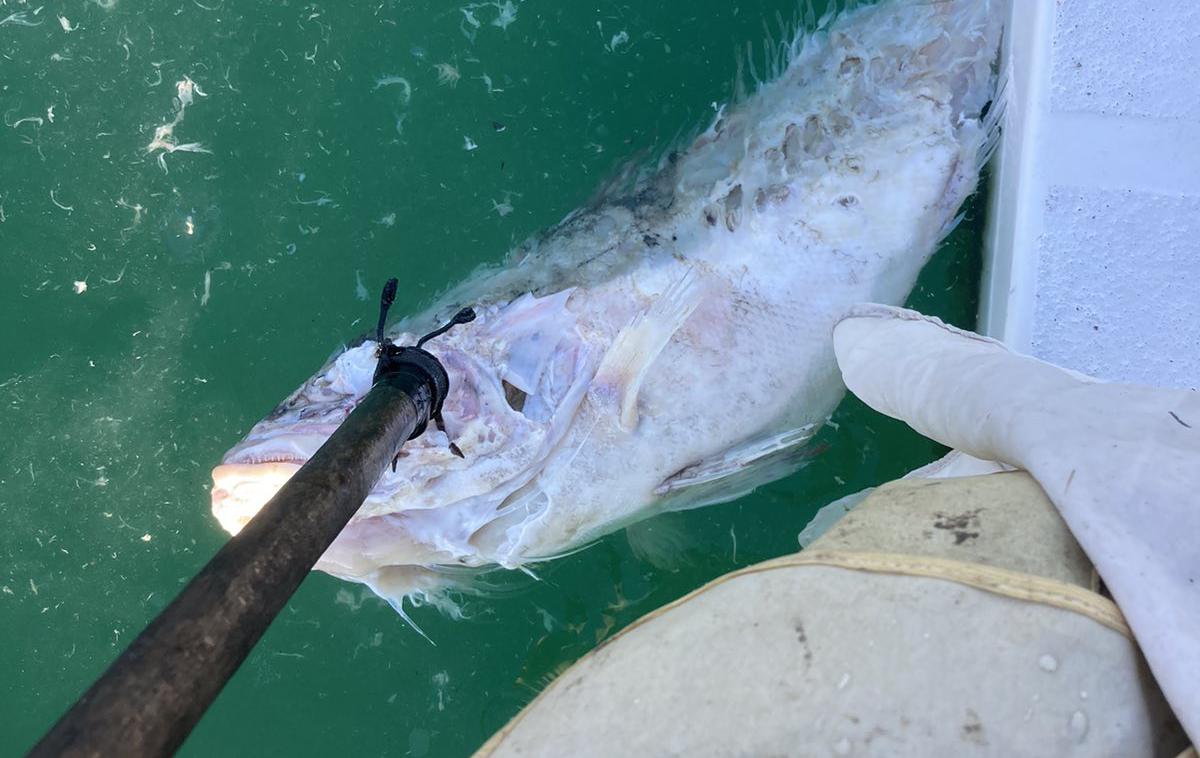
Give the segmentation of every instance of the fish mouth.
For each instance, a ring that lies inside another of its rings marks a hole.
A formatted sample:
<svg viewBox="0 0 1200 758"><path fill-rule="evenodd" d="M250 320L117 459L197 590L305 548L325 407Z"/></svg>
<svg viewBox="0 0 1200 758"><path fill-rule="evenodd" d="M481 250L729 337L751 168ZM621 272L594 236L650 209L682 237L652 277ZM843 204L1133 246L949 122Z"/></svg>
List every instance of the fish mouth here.
<svg viewBox="0 0 1200 758"><path fill-rule="evenodd" d="M212 512L226 531L236 535L320 447L326 442L338 425L330 423L310 423L298 428L287 429L267 428L244 440L228 452L212 472Z"/></svg>
<svg viewBox="0 0 1200 758"><path fill-rule="evenodd" d="M232 535L236 535L301 467L305 461L298 458L247 463L227 463L216 466L212 472L213 485L211 493L213 513L223 528Z"/></svg>

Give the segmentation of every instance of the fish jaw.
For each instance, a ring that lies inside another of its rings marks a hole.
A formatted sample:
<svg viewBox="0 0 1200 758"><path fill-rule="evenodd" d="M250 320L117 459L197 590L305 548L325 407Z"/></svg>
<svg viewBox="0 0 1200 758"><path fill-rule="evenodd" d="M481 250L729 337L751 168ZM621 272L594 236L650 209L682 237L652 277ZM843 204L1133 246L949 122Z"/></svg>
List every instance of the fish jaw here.
<svg viewBox="0 0 1200 758"><path fill-rule="evenodd" d="M222 527L232 535L236 535L300 468L301 463L279 461L250 464L221 464L212 471L212 512Z"/></svg>
<svg viewBox="0 0 1200 758"><path fill-rule="evenodd" d="M523 296L507 303L479 306L477 320L435 340L427 346L448 372L449 390L442 408L444 431L431 424L421 436L406 442L319 566L340 575L373 570L389 564L441 562L470 565L495 561L471 539L480 528L504 513L508 498L535 477L570 423L595 371L593 353L577 331L574 316L566 305L574 290L568 289L546 297ZM373 343L343 351L253 428L247 438L230 450L213 472L212 509L224 529L236 534L323 444L369 390L377 352ZM404 333L397 341L412 342L412 336Z"/></svg>
<svg viewBox="0 0 1200 758"><path fill-rule="evenodd" d="M231 534L237 534L320 447L348 415L370 386L376 358L376 346L372 342L346 350L332 360L253 427L247 436L224 455L221 464L212 470L212 512L223 528Z"/></svg>

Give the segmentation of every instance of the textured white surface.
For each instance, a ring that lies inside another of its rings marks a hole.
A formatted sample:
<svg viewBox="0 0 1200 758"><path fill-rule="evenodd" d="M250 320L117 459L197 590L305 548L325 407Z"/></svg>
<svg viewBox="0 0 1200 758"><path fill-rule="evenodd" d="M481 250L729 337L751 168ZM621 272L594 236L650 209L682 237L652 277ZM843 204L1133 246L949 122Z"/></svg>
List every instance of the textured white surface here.
<svg viewBox="0 0 1200 758"><path fill-rule="evenodd" d="M1169 118L1200 119L1200 100L1197 96L1196 52L1200 50L1200 4L1192 0L1059 0L1053 44L1052 106L1055 111L1091 112L1106 115Z"/></svg>
<svg viewBox="0 0 1200 758"><path fill-rule="evenodd" d="M1015 0L1007 51L1011 76L1010 120L997 165L980 329L1022 351L1107 379L1186 388L1200 387L1200 288L1188 284L1200 281L1200 54L1200 3L1190 0Z"/></svg>
<svg viewBox="0 0 1200 758"><path fill-rule="evenodd" d="M1200 196L1169 196L1138 191L1051 187L1045 201L1046 228L1042 238L1032 349L1037 356L1103 378L1194 389L1200 386L1197 362L1200 353L1200 287L1195 276L1185 272L1197 272L1196 219L1200 218Z"/></svg>

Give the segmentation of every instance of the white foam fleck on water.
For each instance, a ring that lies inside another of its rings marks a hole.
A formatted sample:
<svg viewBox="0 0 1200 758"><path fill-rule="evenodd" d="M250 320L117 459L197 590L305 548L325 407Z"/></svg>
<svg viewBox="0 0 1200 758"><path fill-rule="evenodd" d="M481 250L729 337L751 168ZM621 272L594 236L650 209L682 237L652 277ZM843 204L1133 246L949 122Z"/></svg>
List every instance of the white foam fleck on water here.
<svg viewBox="0 0 1200 758"><path fill-rule="evenodd" d="M1056 671L1058 667L1058 663L1055 657L1049 654L1043 654L1038 660L1038 664L1041 669L1047 672L1052 672Z"/></svg>
<svg viewBox="0 0 1200 758"><path fill-rule="evenodd" d="M365 301L369 298L369 293L362 280L361 270L355 270L355 295L358 300Z"/></svg>
<svg viewBox="0 0 1200 758"><path fill-rule="evenodd" d="M85 280L77 280L73 282L73 290L75 294L80 295L87 291L88 285Z"/></svg>
<svg viewBox="0 0 1200 758"><path fill-rule="evenodd" d="M837 685L837 689L840 690L844 689L851 681L851 675L848 673L844 673L840 679Z"/></svg>
<svg viewBox="0 0 1200 758"><path fill-rule="evenodd" d="M477 149L478 145L468 136L464 136L464 149L469 152Z"/></svg>

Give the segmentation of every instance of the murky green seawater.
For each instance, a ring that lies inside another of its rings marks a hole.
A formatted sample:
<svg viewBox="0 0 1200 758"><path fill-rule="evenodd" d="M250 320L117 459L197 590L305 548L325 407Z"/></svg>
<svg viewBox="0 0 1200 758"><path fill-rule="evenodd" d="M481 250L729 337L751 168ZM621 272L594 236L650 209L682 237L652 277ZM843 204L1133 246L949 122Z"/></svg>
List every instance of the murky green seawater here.
<svg viewBox="0 0 1200 758"><path fill-rule="evenodd" d="M373 322L377 287L389 275L401 276L403 311L580 205L618 163L711 116L711 104L728 96L736 46L764 38L762 18L792 17L795 0L578 4L525 0L511 19L495 4L466 9L438 2L240 3L224 0L68 2L43 5L1 1L0 50L0 513L0 754L17 754L30 745L225 539L208 513L208 472L227 448L337 347ZM502 579L509 592L469 603L470 621L453 622L424 607L413 615L438 646L431 646L362 589L315 574L304 585L184 748L184 755L465 755L514 714L555 673L638 616L731 569L797 549L796 536L819 506L846 493L893 478L939 454L937 447L848 399L821 437L825 449L806 470L738 502L672 517L661 528L682 536L682 558L666 568L637 560L621 534L539 569L540 583L520 575ZM974 319L980 228L979 203L927 271L913 301L922 309L969 328ZM198 88L173 138L212 152L174 152L162 166L145 148L175 113L176 84L189 76ZM453 65L460 79L439 85L438 64Z"/></svg>

